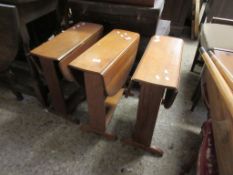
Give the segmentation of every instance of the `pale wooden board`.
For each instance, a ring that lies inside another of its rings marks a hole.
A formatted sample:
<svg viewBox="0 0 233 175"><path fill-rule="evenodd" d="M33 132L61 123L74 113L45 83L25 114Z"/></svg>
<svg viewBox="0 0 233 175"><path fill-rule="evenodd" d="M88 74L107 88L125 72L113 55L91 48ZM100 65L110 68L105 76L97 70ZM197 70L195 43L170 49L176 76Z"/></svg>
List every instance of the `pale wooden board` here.
<svg viewBox="0 0 233 175"><path fill-rule="evenodd" d="M94 35L98 33L103 29L102 25L91 23L80 22L67 30L61 33L52 39L44 43L38 47L32 50L31 53L34 55L45 58L59 61L71 52L77 48L81 46Z"/></svg>
<svg viewBox="0 0 233 175"><path fill-rule="evenodd" d="M183 44L183 40L181 39L171 37L163 36L154 36L149 43L145 52L132 78L132 80L140 82L148 83L161 86L173 88L178 88L180 74L180 70L182 55Z"/></svg>
<svg viewBox="0 0 233 175"><path fill-rule="evenodd" d="M128 49L133 45L137 44L137 42L139 38L139 34L136 33L118 29L115 29L108 34L100 40L94 45L69 64L69 65L75 69L92 72L95 73L104 74L104 73L108 68L110 66L115 62L121 57L125 54L126 54Z"/></svg>

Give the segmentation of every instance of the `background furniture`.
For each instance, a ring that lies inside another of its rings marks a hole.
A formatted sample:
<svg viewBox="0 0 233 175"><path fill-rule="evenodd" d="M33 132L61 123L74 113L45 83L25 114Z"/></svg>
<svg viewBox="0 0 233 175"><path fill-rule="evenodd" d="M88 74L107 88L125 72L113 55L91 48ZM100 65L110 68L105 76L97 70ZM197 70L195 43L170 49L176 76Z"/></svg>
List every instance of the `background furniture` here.
<svg viewBox="0 0 233 175"><path fill-rule="evenodd" d="M170 20L171 22L171 35L178 36L180 36L186 27L187 25L189 29L191 25L191 23L189 23L189 27L186 23L187 21L191 21L192 11L192 0L166 0L165 3L161 18L166 20Z"/></svg>
<svg viewBox="0 0 233 175"><path fill-rule="evenodd" d="M94 1L100 2L98 1L108 2L122 4L128 4L142 6L147 6L151 7L155 5L154 4L156 0L142 0L144 1L140 0L91 0Z"/></svg>
<svg viewBox="0 0 233 175"><path fill-rule="evenodd" d="M233 165L233 119L232 121L233 113L233 96L232 81L228 81L233 79L233 66L232 61L233 57L233 53L222 51L216 51L212 52L202 52L202 56L206 64L206 68L202 75L202 88L204 101L207 106L209 112L209 116L212 122L212 125L214 137L214 142L216 151L219 173L221 175L227 175L233 173L232 163Z"/></svg>
<svg viewBox="0 0 233 175"><path fill-rule="evenodd" d="M58 4L58 0L47 1L45 0L11 0L13 1L0 0L2 8L6 8L4 6L12 5L16 6L19 26L17 29L17 33L19 34L19 39L18 46L15 48L17 53L11 65L12 70L16 75L15 87L18 91L32 95L36 96L40 102L44 105L46 105L45 95L47 90L39 74L40 71L38 66L31 60L30 49L34 47L44 41L48 39L49 36L58 30L58 23L59 23L57 15ZM0 16L1 20L6 20L5 16Z"/></svg>
<svg viewBox="0 0 233 175"><path fill-rule="evenodd" d="M135 6L119 4L115 4L103 2L97 2L78 0L69 0L68 2L70 7L72 11L74 21L89 21L102 24L105 26L106 31L110 31L115 28L118 28L132 31L137 32L144 36L150 36L154 34L156 30L157 24L163 4L163 1L158 1L153 8L145 7Z"/></svg>
<svg viewBox="0 0 233 175"><path fill-rule="evenodd" d="M0 51L0 75L4 78L12 92L16 95L17 99L21 100L23 98L21 94L15 89L14 82L14 75L10 69L11 64L15 58L18 50L19 38L20 35L18 29L19 31L19 22L18 13L16 7L13 5L6 5L0 4L0 17L1 15L0 22Z"/></svg>
<svg viewBox="0 0 233 175"><path fill-rule="evenodd" d="M231 0L220 0L222 1L216 0L208 0L207 11L207 22L211 22L213 17L225 18L229 19L233 19L233 13L232 9L233 5L233 1Z"/></svg>

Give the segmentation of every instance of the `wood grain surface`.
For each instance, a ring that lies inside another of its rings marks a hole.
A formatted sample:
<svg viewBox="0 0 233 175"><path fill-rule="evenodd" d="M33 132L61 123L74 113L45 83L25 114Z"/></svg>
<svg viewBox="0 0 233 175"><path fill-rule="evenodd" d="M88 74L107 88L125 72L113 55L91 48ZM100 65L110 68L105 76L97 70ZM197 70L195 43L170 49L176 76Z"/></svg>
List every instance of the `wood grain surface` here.
<svg viewBox="0 0 233 175"><path fill-rule="evenodd" d="M67 55L77 48L83 45L84 45L87 40L94 35L98 34L103 28L102 26L97 24L91 23L80 22L67 30L61 33L54 38L44 43L38 47L32 50L31 53L37 56L45 58L59 61L61 60Z"/></svg>
<svg viewBox="0 0 233 175"><path fill-rule="evenodd" d="M122 86L125 82L133 64L137 52L139 41L140 36L136 33L122 30L115 29L82 54L69 64L71 67L85 72L90 72L98 74L102 76L105 86L106 93L111 96L118 92Z"/></svg>
<svg viewBox="0 0 233 175"><path fill-rule="evenodd" d="M138 66L132 78L132 80L146 83L158 85L171 88L178 88L180 71L181 60L181 56L183 47L183 40L181 39L164 36L154 36L151 40Z"/></svg>

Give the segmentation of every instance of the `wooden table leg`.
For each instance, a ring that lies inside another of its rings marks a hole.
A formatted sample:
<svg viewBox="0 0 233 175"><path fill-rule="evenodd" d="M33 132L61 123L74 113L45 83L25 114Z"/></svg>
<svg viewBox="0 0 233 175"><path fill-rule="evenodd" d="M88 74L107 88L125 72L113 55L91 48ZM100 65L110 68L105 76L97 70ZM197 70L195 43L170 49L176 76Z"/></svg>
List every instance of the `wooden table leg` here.
<svg viewBox="0 0 233 175"><path fill-rule="evenodd" d="M99 134L110 140L115 140L117 137L115 135L106 132L106 117L105 98L103 83L103 80L101 76L97 74L85 72L84 74L85 82L86 93L88 106L89 119L89 123L86 125L82 125L82 130L88 132L93 132L97 134Z"/></svg>
<svg viewBox="0 0 233 175"><path fill-rule="evenodd" d="M66 116L68 112L67 113L66 105L63 92L62 91L58 77L56 72L55 65L54 61L49 60L41 58L40 61L43 71L46 81L48 85L49 91L51 97L52 103L53 108L54 106L55 112L56 113Z"/></svg>
<svg viewBox="0 0 233 175"><path fill-rule="evenodd" d="M162 98L163 98L164 93L164 89L163 87L155 86L143 83L141 86L139 101L137 114L137 118L133 133L133 135L131 139L127 139L121 140L125 143L145 150L153 154L155 154L161 156L163 155L163 151L159 148L151 147L151 143L158 113Z"/></svg>

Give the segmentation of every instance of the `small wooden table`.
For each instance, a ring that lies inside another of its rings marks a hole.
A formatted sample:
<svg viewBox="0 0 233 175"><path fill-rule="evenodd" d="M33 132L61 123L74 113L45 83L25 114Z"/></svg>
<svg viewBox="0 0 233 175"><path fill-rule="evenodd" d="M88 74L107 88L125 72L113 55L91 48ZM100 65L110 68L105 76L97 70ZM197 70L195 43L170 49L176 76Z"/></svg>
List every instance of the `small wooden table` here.
<svg viewBox="0 0 233 175"><path fill-rule="evenodd" d="M113 113L117 105L121 98L123 92L122 88L126 81L135 59L137 52L140 37L138 33L115 29L108 34L99 41L89 49L69 64L72 68L83 72L84 74L86 93L88 105L88 112L90 117L88 124L83 126L82 129L89 132L94 132L102 135L108 139L116 139L115 135L106 132L107 125L110 121Z"/></svg>
<svg viewBox="0 0 233 175"><path fill-rule="evenodd" d="M140 92L138 108L136 124L135 125L133 134L132 139L123 140L123 142L143 149L152 153L162 155L163 151L158 148L153 148L150 146L157 117L162 99L165 106L165 107L169 108L173 102L175 98L177 91L179 83L180 75L180 70L182 55L183 41L180 39L169 37L161 36L154 36L151 40L132 78L132 81L139 82L141 87ZM164 94L166 91L165 100L163 100Z"/></svg>
<svg viewBox="0 0 233 175"><path fill-rule="evenodd" d="M80 22L62 33L61 33L51 40L46 42L40 46L32 50L31 53L35 56L39 57L45 79L46 79L52 100L52 105L54 108L56 113L66 115L68 111L60 83L59 78L57 71L59 65L61 72L66 79L70 81L74 81L74 78L67 65L74 59L95 43L102 35L103 28L101 25L90 23Z"/></svg>

